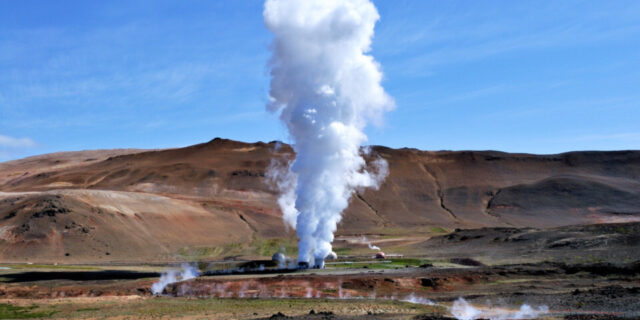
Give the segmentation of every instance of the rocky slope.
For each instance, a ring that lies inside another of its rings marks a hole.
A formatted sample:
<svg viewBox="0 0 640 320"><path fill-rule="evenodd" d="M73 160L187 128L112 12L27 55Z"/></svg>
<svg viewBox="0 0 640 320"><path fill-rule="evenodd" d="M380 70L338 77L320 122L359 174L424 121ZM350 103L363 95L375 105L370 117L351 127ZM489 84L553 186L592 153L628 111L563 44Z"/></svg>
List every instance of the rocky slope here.
<svg viewBox="0 0 640 320"><path fill-rule="evenodd" d="M0 164L0 261L82 262L148 260L172 260L182 249L199 246L221 251L230 245L294 234L284 228L276 202L277 194L265 175L272 159L292 158L291 147L275 143L245 143L221 139L215 139L206 143L179 149L91 151L45 155ZM640 220L640 151L596 152L575 152L553 155L512 154L492 151L431 152L412 149L395 149L373 146L371 155L386 158L391 173L379 190L366 190L355 195L339 227L339 234L374 234L428 230L432 228L528 227L543 228L568 225L636 221Z"/></svg>

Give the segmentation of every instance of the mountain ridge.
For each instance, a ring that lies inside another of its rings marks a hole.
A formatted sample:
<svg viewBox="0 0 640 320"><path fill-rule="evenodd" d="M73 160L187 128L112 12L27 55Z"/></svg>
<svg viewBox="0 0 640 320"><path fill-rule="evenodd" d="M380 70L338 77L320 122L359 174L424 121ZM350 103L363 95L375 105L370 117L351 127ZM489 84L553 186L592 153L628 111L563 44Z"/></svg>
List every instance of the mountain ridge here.
<svg viewBox="0 0 640 320"><path fill-rule="evenodd" d="M249 143L217 138L207 142L181 148L146 150L109 150L45 155L0 163L0 258L7 261L50 261L57 259L68 261L118 260L141 259L172 260L178 251L195 246L223 247L236 243L294 235L285 229L277 203L277 191L267 178L267 169L274 159L293 158L293 148L278 141ZM408 148L396 149L372 145L367 160L382 156L389 164L390 174L378 190L359 190L352 198L338 229L338 235L381 234L404 231L419 232L433 228L530 227L544 228L578 224L639 221L640 215L640 151L577 151L548 155L486 151L426 151ZM119 247L133 243L139 253ZM173 232L184 233L183 237L174 237ZM56 208L46 207L53 200Z"/></svg>

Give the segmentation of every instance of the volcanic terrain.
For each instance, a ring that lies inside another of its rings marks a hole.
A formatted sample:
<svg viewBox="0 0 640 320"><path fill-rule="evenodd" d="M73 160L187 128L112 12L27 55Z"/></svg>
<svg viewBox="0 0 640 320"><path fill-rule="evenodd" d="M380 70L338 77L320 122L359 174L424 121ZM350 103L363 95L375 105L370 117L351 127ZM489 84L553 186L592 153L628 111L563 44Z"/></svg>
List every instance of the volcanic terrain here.
<svg viewBox="0 0 640 320"><path fill-rule="evenodd" d="M368 161L381 157L389 163L389 175L379 190L366 189L354 194L336 233L334 247L339 259L327 262L326 270L265 269L278 265L269 259L276 250L294 258L297 250L295 232L285 228L277 202L278 192L269 177L269 168L293 158L292 147L279 143L245 143L217 138L207 143L183 148L159 150L107 150L58 153L0 163L0 318L115 318L169 316L173 318L256 319L444 319L456 315L455 305L465 298L479 318L618 319L640 317L640 237L640 151L575 152L553 155L510 154L492 151L426 151L372 146ZM157 298L150 289L168 265L176 267L185 261L202 272L198 278L169 284ZM374 259L378 246L386 252L387 260Z"/></svg>
<svg viewBox="0 0 640 320"><path fill-rule="evenodd" d="M272 163L293 157L290 146L277 143L246 143L216 138L210 142L183 148L159 150L115 150L72 152L44 155L0 164L0 260L8 262L73 263L152 261L160 262L178 260L186 253L212 257L269 255L257 249L243 250L248 242L261 247L271 239L293 238L294 233L284 227L277 201L277 193L267 177L268 168ZM599 152L574 152L551 155L514 154L491 151L422 151L414 149L394 149L372 146L370 158L381 157L388 161L390 173L379 190L365 190L354 195L338 229L337 238L366 235L382 241L385 236L414 233L418 238L405 237L407 249L415 249L418 241L428 239L431 235L458 229L487 228L547 228L581 224L618 223L640 221L640 151Z"/></svg>

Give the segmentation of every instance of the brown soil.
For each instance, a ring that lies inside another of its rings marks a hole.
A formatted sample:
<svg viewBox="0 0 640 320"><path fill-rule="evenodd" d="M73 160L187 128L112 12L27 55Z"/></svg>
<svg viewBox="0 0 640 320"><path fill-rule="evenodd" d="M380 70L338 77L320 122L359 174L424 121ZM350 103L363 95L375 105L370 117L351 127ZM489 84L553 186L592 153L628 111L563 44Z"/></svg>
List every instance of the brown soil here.
<svg viewBox="0 0 640 320"><path fill-rule="evenodd" d="M348 300L373 302L407 300L412 297L432 300L442 311L461 296L478 308L498 307L513 310L526 303L532 306L547 306L550 311L543 317L554 319L584 317L588 319L616 319L622 317L632 318L640 316L640 252L637 247L640 223L626 223L561 227L541 230L530 228L488 228L456 231L415 244L433 264L423 263L422 267L400 266L396 264L385 269L358 269L331 267L321 270L307 270L283 274L252 274L205 276L169 285L164 292L165 296L192 299L268 299L277 308L291 299L314 299L325 302ZM127 270L126 266L115 270L58 270L26 265L18 269L1 270L0 275L0 301L16 304L49 303L58 299L80 299L66 301L81 303L87 299L103 299L107 301L135 296L145 299L153 299L150 288L159 276L158 272ZM398 314L398 309L380 309L380 314L349 313L301 315L298 311L292 319L408 319L414 317L415 313ZM442 319L443 313L433 315L427 314L415 319ZM386 265L377 260L369 260L372 265ZM280 311L286 316L288 310L283 307ZM443 261L447 262L446 267L441 267Z"/></svg>
<svg viewBox="0 0 640 320"><path fill-rule="evenodd" d="M184 148L148 151L134 150L90 151L45 155L0 164L0 260L7 262L92 263L139 261L172 261L181 258L175 254L185 248L204 246L211 248L247 242L257 238L293 237L294 233L284 229L276 202L276 193L265 178L267 167L272 160L292 157L291 148L285 145L276 151L276 143L245 143L215 138L207 143ZM579 152L551 155L510 154L490 151L474 152L427 151L373 147L373 155L388 159L391 174L378 191L367 190L354 196L338 229L338 235L383 234L406 235L408 229L427 240L433 228L529 227L544 228L578 224L639 221L640 217L640 151L598 152Z"/></svg>
<svg viewBox="0 0 640 320"><path fill-rule="evenodd" d="M165 292L168 296L185 297L239 299L259 299L281 298L284 305L289 298L312 298L321 301L339 299L407 300L411 297L428 299L445 309L456 299L463 297L478 308L497 306L507 309L516 309L524 303L534 306L547 306L550 311L543 316L550 318L567 317L571 315L593 316L602 315L633 318L640 315L640 306L636 303L640 297L640 262L625 264L594 264L572 265L556 263L521 264L511 265L456 268L410 268L374 271L358 270L352 273L346 273L335 270L326 270L316 274L305 272L297 274L270 276L238 276L202 277L170 285ZM81 281L65 279L50 279L19 283L8 283L0 286L0 301L14 303L42 301L50 303L56 299L68 298L86 299L110 298L139 296L145 298L151 297L149 290L152 280L127 280L107 278ZM384 319L384 315L358 316L357 319ZM316 319L317 314L294 319ZM334 319L351 319L335 315ZM419 319L430 319L426 316Z"/></svg>

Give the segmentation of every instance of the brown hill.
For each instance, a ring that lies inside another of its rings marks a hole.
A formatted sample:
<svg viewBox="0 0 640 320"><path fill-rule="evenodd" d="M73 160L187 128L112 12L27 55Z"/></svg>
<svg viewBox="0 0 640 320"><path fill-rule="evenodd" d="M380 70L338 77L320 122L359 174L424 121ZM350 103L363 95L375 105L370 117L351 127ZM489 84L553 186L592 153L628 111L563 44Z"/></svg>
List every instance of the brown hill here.
<svg viewBox="0 0 640 320"><path fill-rule="evenodd" d="M237 244L254 243L264 248L262 240L294 234L284 229L276 202L277 194L264 176L272 158L291 156L291 148L285 145L279 149L276 143L245 143L215 138L210 142L180 149L93 151L45 155L0 164L0 259L4 261L91 262L101 261L170 260L192 247L211 255L232 255ZM434 152L373 147L373 153L388 160L391 174L378 191L367 190L354 196L338 231L341 235L397 233L410 231L421 232L435 227L454 228L498 227L553 227L576 224L634 221L640 220L640 151L598 152L575 152L553 155L512 154L490 151Z"/></svg>

